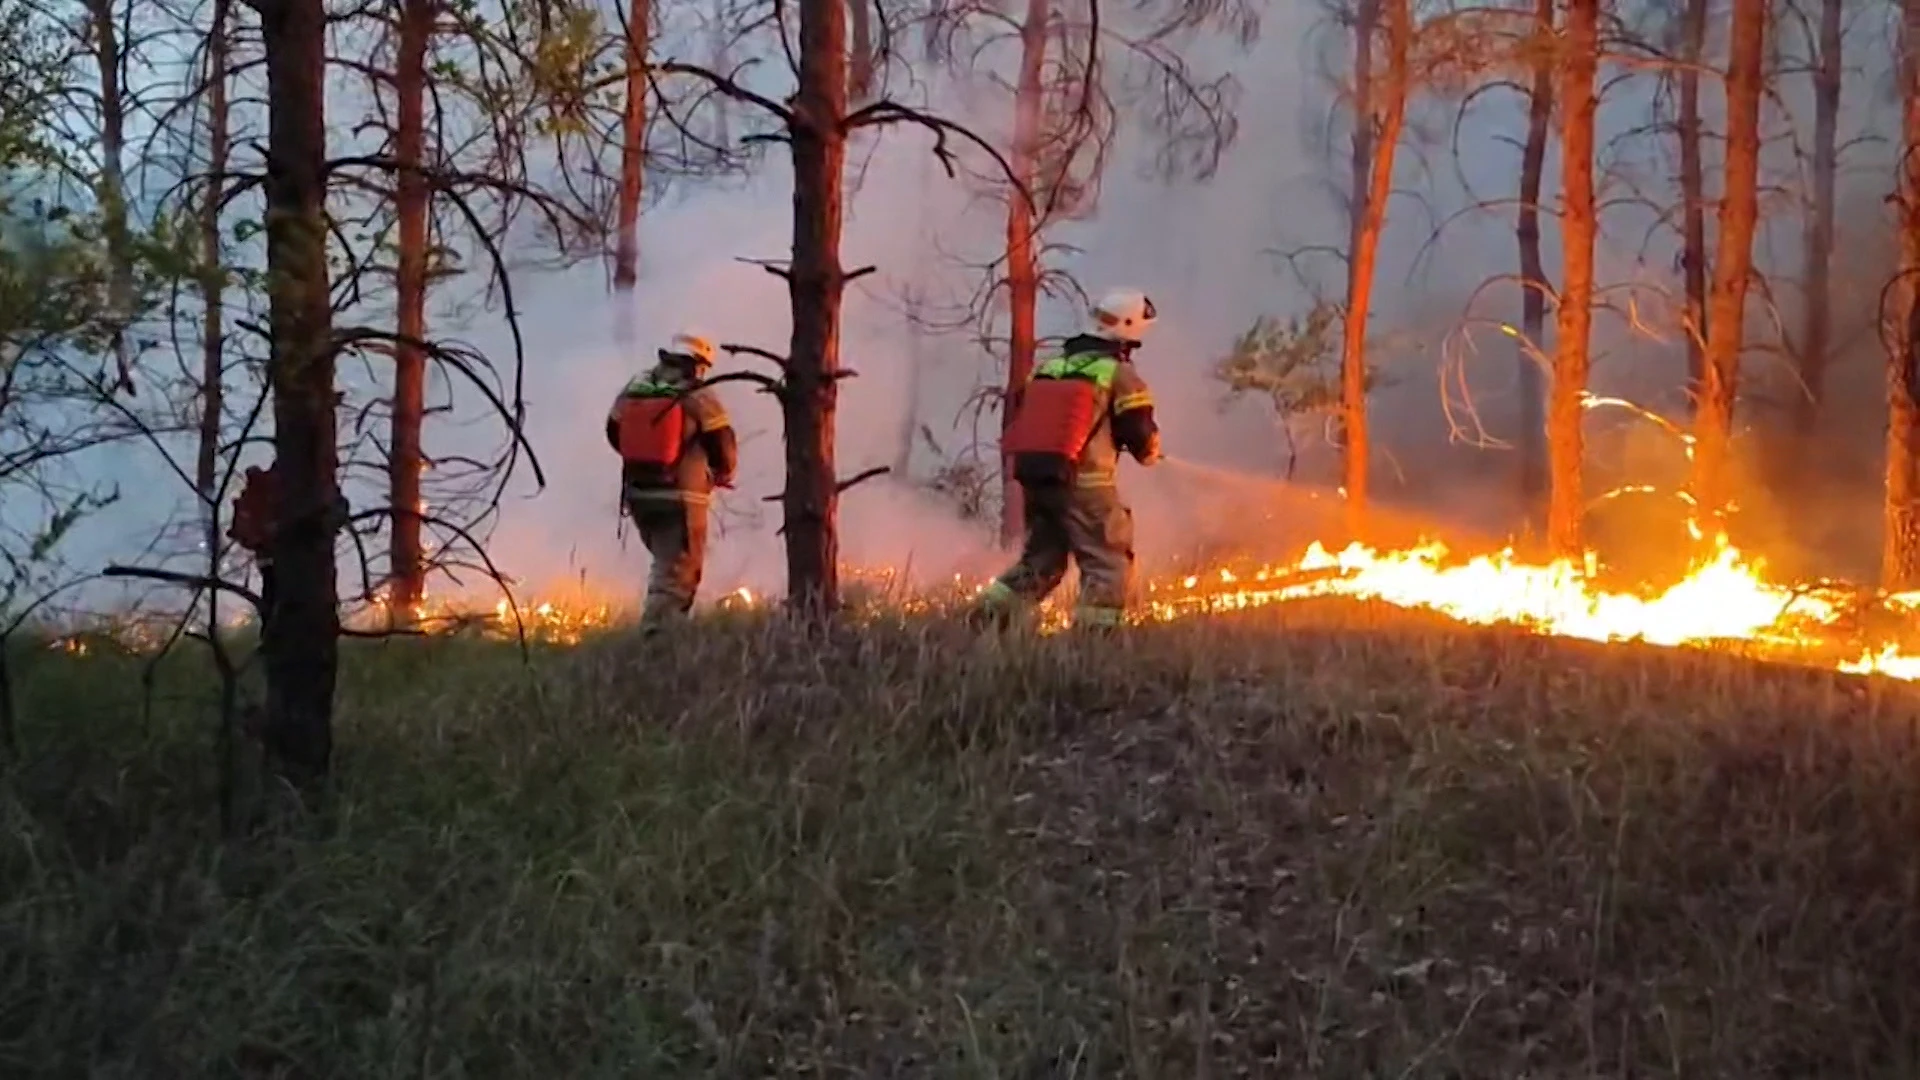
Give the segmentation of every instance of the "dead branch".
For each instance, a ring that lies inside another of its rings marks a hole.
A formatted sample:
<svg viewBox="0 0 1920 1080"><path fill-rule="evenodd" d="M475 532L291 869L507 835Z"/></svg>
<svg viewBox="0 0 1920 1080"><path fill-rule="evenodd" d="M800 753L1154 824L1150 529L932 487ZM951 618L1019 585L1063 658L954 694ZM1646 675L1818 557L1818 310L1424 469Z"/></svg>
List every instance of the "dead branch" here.
<svg viewBox="0 0 1920 1080"><path fill-rule="evenodd" d="M892 466L876 466L863 471L851 477L837 481L835 488L836 494L842 494L861 483L892 472ZM762 498L762 502L772 503L782 501L786 495L784 488L781 492Z"/></svg>
<svg viewBox="0 0 1920 1080"><path fill-rule="evenodd" d="M246 600L258 611L264 611L264 601L258 594L242 585L209 575L180 572L156 568L110 564L102 570L100 576L104 578L125 578L150 580L179 585L201 591L219 590Z"/></svg>

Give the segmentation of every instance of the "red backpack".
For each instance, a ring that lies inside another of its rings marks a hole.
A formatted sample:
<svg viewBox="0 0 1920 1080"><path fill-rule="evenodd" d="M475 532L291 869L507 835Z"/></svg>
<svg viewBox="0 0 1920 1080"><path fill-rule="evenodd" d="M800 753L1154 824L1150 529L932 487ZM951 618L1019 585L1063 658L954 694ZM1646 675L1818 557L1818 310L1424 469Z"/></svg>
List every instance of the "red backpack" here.
<svg viewBox="0 0 1920 1080"><path fill-rule="evenodd" d="M1027 385L1013 423L1004 438L1004 451L1011 454L1057 456L1069 463L1076 462L1097 425L1098 385L1090 378L1074 374L1063 377L1043 375L1033 378Z"/></svg>
<svg viewBox="0 0 1920 1080"><path fill-rule="evenodd" d="M248 467L241 491L235 500L228 536L242 547L257 554L263 552L270 544L273 535L278 498L278 477L274 470Z"/></svg>
<svg viewBox="0 0 1920 1080"><path fill-rule="evenodd" d="M676 393L669 397L656 389L622 397L616 415L619 452L624 464L669 468L677 464L684 449L686 432L686 414Z"/></svg>

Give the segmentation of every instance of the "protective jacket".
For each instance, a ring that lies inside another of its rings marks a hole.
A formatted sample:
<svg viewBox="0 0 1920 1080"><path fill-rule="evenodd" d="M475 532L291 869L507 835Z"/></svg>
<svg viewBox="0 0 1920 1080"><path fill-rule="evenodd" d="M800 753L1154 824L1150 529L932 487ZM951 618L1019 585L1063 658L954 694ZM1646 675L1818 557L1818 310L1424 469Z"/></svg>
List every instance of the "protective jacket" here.
<svg viewBox="0 0 1920 1080"><path fill-rule="evenodd" d="M607 415L605 429L608 445L622 455L622 482L626 500L675 501L704 504L710 500L712 487L731 485L737 466L737 439L723 405L710 388L692 388L692 379L679 368L662 364L625 385Z"/></svg>
<svg viewBox="0 0 1920 1080"><path fill-rule="evenodd" d="M257 557L264 557L271 548L277 522L279 492L277 471L273 466L266 469L251 466L246 469L242 488L235 500L227 535L238 545Z"/></svg>
<svg viewBox="0 0 1920 1080"><path fill-rule="evenodd" d="M1069 482L1078 487L1111 487L1116 483L1119 454L1125 452L1146 463L1158 452L1158 435L1151 392L1119 343L1082 334L1066 341L1061 355L1037 366L1024 391L1006 438L1006 450L1013 456L1015 478L1026 485L1043 485Z"/></svg>
<svg viewBox="0 0 1920 1080"><path fill-rule="evenodd" d="M996 621L1039 602L1062 584L1071 563L1080 569L1080 593L1074 616L1075 625L1113 627L1122 624L1133 589L1135 570L1133 518L1116 487L1118 456L1123 451L1150 465L1160 453L1151 394L1120 343L1091 336L1069 338L1061 356L1039 365L1025 388L1004 444L1013 458L1015 476L1024 489L1026 534L1019 561L986 588L979 613Z"/></svg>

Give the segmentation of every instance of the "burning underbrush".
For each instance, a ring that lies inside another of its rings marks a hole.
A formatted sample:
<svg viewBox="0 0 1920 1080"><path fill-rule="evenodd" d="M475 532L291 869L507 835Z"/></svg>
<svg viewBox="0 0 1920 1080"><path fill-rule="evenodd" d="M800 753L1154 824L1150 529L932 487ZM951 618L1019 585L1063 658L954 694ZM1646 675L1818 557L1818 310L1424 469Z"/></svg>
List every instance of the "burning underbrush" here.
<svg viewBox="0 0 1920 1080"><path fill-rule="evenodd" d="M1295 558L1277 563L1250 557L1223 559L1201 571L1148 578L1139 615L1143 621L1174 622L1312 600L1343 599L1429 613L1469 626L1512 626L1547 637L1707 649L1771 660L1920 682L1920 592L1883 595L1841 582L1786 583L1771 580L1765 564L1722 541L1710 557L1673 582L1635 588L1609 582L1592 556L1584 564L1527 562L1510 550L1459 556L1437 541L1399 550L1383 551L1356 544L1336 552L1316 542ZM632 620L634 609L579 588L550 596L476 603L453 598L433 598L417 612L412 633L514 639L568 646ZM895 569L847 567L842 575L849 607L858 615L943 617L969 602L985 584L957 577L938 588L911 584ZM104 620L53 636L53 647L76 653L105 648L148 654L176 641L182 630L176 618ZM391 632L391 615L377 603L350 613L345 622L350 636L377 636ZM709 602L717 611L754 611L768 607L768 597L741 587ZM1047 632L1067 625L1071 588L1042 607L1038 625Z"/></svg>

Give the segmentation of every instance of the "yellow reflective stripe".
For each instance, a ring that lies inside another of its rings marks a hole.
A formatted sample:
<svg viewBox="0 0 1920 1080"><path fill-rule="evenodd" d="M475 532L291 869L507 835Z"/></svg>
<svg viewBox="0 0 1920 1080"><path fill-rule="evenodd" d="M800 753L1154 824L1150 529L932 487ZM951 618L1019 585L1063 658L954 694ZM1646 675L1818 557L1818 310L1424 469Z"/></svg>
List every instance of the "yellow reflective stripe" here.
<svg viewBox="0 0 1920 1080"><path fill-rule="evenodd" d="M996 578L981 592L980 605L991 608L1013 607L1021 602L1021 597L1010 587Z"/></svg>
<svg viewBox="0 0 1920 1080"><path fill-rule="evenodd" d="M1117 414L1137 409L1152 407L1153 403L1152 394L1147 390L1143 389L1125 395L1116 397L1112 410Z"/></svg>
<svg viewBox="0 0 1920 1080"><path fill-rule="evenodd" d="M1122 626L1126 618L1123 609L1099 606L1077 606L1074 612L1074 625L1079 626L1105 628Z"/></svg>
<svg viewBox="0 0 1920 1080"><path fill-rule="evenodd" d="M1033 377L1058 378L1072 376L1089 376L1102 389L1109 389L1118 369L1118 360L1094 352L1050 359L1037 366Z"/></svg>
<svg viewBox="0 0 1920 1080"><path fill-rule="evenodd" d="M707 418L701 425L701 429L705 434L731 428L730 418L723 413L716 416Z"/></svg>
<svg viewBox="0 0 1920 1080"><path fill-rule="evenodd" d="M687 384L657 370L646 374L633 377L625 385L621 393L621 397L670 397L679 396L687 390Z"/></svg>

